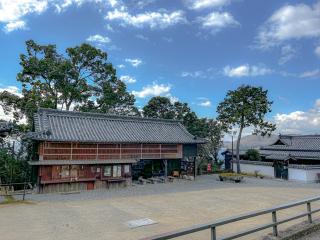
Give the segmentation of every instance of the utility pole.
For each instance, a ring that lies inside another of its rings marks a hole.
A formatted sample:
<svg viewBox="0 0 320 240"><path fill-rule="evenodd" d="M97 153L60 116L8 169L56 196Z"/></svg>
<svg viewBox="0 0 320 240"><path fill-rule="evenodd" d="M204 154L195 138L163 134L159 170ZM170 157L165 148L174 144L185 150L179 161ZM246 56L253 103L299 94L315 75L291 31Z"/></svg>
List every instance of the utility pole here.
<svg viewBox="0 0 320 240"><path fill-rule="evenodd" d="M232 166L231 164L232 168L231 167L232 171L232 173L234 169L233 168L234 151L234 141L233 141L235 134L236 136L237 131L233 130L232 131L232 137L231 135L232 139L232 156L231 160L232 162Z"/></svg>
<svg viewBox="0 0 320 240"><path fill-rule="evenodd" d="M195 181L196 173L196 157L194 157L194 179Z"/></svg>

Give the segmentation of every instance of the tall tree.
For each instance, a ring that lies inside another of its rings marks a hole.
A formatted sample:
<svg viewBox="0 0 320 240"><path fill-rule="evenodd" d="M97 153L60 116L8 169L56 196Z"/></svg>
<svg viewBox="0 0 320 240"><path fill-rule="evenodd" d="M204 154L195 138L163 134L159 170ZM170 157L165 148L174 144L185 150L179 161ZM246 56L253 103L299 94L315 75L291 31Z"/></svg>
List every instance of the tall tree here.
<svg viewBox="0 0 320 240"><path fill-rule="evenodd" d="M207 135L208 143L204 146L207 147L215 162L216 162L220 159L218 159L219 151L223 144L223 139L222 141L224 134L222 124L215 120L211 119L207 121L208 126L208 130Z"/></svg>
<svg viewBox="0 0 320 240"><path fill-rule="evenodd" d="M18 121L22 116L21 117L21 112L19 111L21 107L22 101L21 102L21 97L15 94L11 93L7 91L4 91L0 92L0 106L6 115L7 114L13 113L13 115L14 121Z"/></svg>
<svg viewBox="0 0 320 240"><path fill-rule="evenodd" d="M67 48L65 54L58 54L55 45L40 45L32 40L26 42L27 51L26 54L21 54L20 59L21 71L17 76L18 81L22 82L22 98L19 107L22 113L26 115L30 124L33 120L33 115L39 107L70 110L72 108L79 110L85 111L108 112L126 114L137 114L138 112L134 105L135 100L133 95L127 92L125 83L118 79L116 75L116 71L107 58L107 53L88 44L84 44L71 48Z"/></svg>
<svg viewBox="0 0 320 240"><path fill-rule="evenodd" d="M156 118L173 119L182 121L183 124L191 134L200 137L206 137L207 131L207 123L205 118L201 118L201 119L197 117L196 113L191 110L187 103L182 103L178 101L172 103L169 98L165 97L158 96L150 99L146 106L144 106L143 111L143 115L147 117Z"/></svg>
<svg viewBox="0 0 320 240"><path fill-rule="evenodd" d="M239 152L242 134L243 130L247 127L253 127L256 134L260 133L262 135L271 134L275 130L276 126L269 122L264 120L266 114L271 112L272 101L269 101L267 96L268 92L267 90L263 90L262 87L255 87L247 85L244 85L233 91L228 91L228 92L225 98L218 106L217 110L218 116L217 120L223 124L226 131L230 130L234 127L237 127L239 129L238 133L236 149L237 167L237 172L240 173L241 172L240 165L240 161Z"/></svg>
<svg viewBox="0 0 320 240"><path fill-rule="evenodd" d="M146 106L143 107L143 115L146 117L154 118L173 119L177 119L173 104L171 102L169 98L165 97L158 96L150 99Z"/></svg>

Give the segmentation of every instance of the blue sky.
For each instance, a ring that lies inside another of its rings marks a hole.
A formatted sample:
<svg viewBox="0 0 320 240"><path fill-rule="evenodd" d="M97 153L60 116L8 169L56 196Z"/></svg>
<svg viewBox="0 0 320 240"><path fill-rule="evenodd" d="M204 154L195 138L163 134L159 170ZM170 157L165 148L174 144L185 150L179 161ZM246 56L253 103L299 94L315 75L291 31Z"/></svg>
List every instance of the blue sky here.
<svg viewBox="0 0 320 240"><path fill-rule="evenodd" d="M320 1L238 0L132 0L125 1L117 0L0 0L0 90L9 89L13 92L19 92L19 85L15 79L20 69L18 56L25 51L25 40L32 39L41 44L55 43L61 53L68 47L88 42L108 52L109 59L117 69L118 76L127 82L129 91L136 95L137 106L143 106L153 95L161 95L189 103L193 110L203 117L214 117L217 104L222 100L229 89L234 89L242 84L261 86L269 90L270 98L274 101L273 112L267 117L278 124L278 131L290 133L320 133L320 95Z"/></svg>

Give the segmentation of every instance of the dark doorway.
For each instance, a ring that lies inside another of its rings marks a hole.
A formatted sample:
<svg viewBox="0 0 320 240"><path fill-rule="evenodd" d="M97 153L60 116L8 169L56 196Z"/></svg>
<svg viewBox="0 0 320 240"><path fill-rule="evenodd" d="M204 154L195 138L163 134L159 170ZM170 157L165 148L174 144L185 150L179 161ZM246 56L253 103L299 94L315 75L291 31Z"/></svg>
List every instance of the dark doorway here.
<svg viewBox="0 0 320 240"><path fill-rule="evenodd" d="M288 178L288 162L286 161L275 161L274 164L274 168L275 178L277 178L287 180Z"/></svg>

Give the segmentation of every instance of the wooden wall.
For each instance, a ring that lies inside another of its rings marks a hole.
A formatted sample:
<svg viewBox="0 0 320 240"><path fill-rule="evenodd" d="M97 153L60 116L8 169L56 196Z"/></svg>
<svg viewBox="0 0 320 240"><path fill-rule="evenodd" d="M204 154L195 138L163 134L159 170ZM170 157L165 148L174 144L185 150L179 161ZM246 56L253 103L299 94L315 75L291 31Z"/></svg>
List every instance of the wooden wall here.
<svg viewBox="0 0 320 240"><path fill-rule="evenodd" d="M182 145L172 144L104 144L74 143L44 142L40 143L39 150L39 156L40 160L97 160L120 159L177 159L182 158Z"/></svg>

